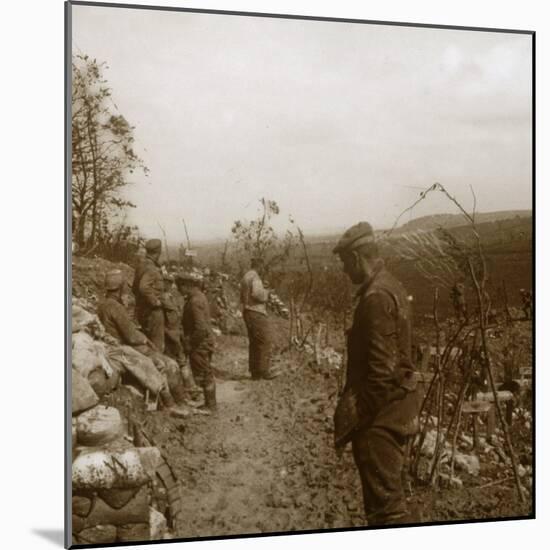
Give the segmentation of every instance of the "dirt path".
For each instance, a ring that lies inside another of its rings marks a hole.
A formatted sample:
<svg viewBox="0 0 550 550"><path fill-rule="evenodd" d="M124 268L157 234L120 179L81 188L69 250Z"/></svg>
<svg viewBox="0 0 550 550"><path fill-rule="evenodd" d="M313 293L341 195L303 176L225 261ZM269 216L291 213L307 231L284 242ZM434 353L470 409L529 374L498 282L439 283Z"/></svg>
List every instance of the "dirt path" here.
<svg viewBox="0 0 550 550"><path fill-rule="evenodd" d="M304 354L285 355L280 360L284 375L272 381L253 381L248 378L246 340L242 337L225 337L214 360L217 381L219 412L213 417L194 416L184 420L173 419L162 412L146 415L146 429L151 433L181 485L183 513L175 536L179 538L288 531L299 531L364 526L360 486L349 448L339 459L333 450L332 415L334 409L335 377L326 367L314 367ZM408 500L419 521L431 521L521 515L513 504L513 487L497 487L482 491L473 486L464 489L443 491L418 487Z"/></svg>
<svg viewBox="0 0 550 550"><path fill-rule="evenodd" d="M189 537L315 529L337 526L359 525L361 520L359 495L353 485L344 498L339 494L352 480L345 481L335 474L336 460L326 460L327 450L332 456L327 395L320 395L318 384L307 384L297 366L288 360L282 365L285 375L272 381L250 381L246 367L246 340L235 338L224 348L224 354L216 358L219 413L212 417L194 417L187 421L181 442L168 443L164 449L175 472L183 484L183 522L177 537Z"/></svg>

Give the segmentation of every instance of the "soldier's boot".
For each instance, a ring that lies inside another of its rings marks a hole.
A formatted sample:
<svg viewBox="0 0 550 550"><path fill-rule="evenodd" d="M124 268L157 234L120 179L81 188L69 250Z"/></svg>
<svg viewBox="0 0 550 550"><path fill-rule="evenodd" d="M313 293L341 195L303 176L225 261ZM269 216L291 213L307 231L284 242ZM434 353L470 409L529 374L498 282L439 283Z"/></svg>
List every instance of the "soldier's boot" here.
<svg viewBox="0 0 550 550"><path fill-rule="evenodd" d="M177 405L183 405L187 404L187 397L183 380L180 374L180 370L178 366L174 363L172 368L167 368L165 373L168 384L169 390L175 401Z"/></svg>
<svg viewBox="0 0 550 550"><path fill-rule="evenodd" d="M217 411L216 387L215 383L210 383L203 388L204 396L204 404L200 408L205 411L209 411L212 414Z"/></svg>
<svg viewBox="0 0 550 550"><path fill-rule="evenodd" d="M184 385L182 383L170 386L170 391L177 405L184 405L188 404L187 393L186 393Z"/></svg>
<svg viewBox="0 0 550 550"><path fill-rule="evenodd" d="M200 401L202 397L202 389L197 385L193 376L192 370L187 362L182 362L184 363L180 363L180 369L181 375L185 389L189 397L193 401Z"/></svg>
<svg viewBox="0 0 550 550"><path fill-rule="evenodd" d="M160 398L163 409L164 409L170 412L170 414L183 418L188 417L191 413L188 407L184 406L178 405L167 387L164 387L160 392Z"/></svg>

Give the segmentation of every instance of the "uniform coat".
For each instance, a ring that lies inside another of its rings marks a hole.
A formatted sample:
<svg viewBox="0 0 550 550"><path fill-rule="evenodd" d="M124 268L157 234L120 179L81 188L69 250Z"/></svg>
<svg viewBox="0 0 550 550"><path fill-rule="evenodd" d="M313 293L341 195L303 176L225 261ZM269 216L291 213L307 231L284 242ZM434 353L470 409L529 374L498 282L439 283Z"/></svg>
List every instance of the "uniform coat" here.
<svg viewBox="0 0 550 550"><path fill-rule="evenodd" d="M270 326L266 306L269 296L268 291L264 289L261 279L256 271L252 269L245 274L241 282L241 302L243 309L243 317L247 330L249 341L249 370L252 378L260 378L268 373L270 369L271 353L271 339Z"/></svg>
<svg viewBox="0 0 550 550"><path fill-rule="evenodd" d="M136 304L136 317L142 328L147 335L154 344L158 351L162 353L164 350L164 313L162 307L162 296L164 292L164 284L163 275L159 264L153 257L147 256L136 267L132 288L135 296Z"/></svg>
<svg viewBox="0 0 550 550"><path fill-rule="evenodd" d="M174 360L152 349L148 339L137 327L135 323L131 320L127 311L123 304L113 297L109 296L102 300L99 304L97 309L99 318L103 324L107 332L121 343L130 346L139 352L152 360L155 366L165 377L168 385L171 390L176 389L181 382L179 375L179 366Z"/></svg>
<svg viewBox="0 0 550 550"><path fill-rule="evenodd" d="M211 359L214 348L214 339L211 325L209 305L206 297L200 289L193 287L186 301L183 311L182 322L184 337L184 347L186 352L189 356L191 368L196 382L203 388L215 384L213 372L211 366Z"/></svg>
<svg viewBox="0 0 550 550"><path fill-rule="evenodd" d="M410 308L406 293L401 284L380 263L376 272L357 292L358 302L354 313L353 324L348 333L348 365L346 386L354 389L357 394L360 424L352 439L352 450L362 483L365 511L369 525L408 522L408 514L401 480L407 437L417 432L417 421L418 400L415 390L414 369L411 358Z"/></svg>

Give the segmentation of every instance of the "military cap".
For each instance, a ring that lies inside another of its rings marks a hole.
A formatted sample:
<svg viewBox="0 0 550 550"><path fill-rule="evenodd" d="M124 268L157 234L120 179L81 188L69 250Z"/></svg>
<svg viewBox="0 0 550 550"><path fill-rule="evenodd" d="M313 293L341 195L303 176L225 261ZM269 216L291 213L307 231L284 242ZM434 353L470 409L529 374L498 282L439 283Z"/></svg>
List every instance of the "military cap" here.
<svg viewBox="0 0 550 550"><path fill-rule="evenodd" d="M160 239L149 239L145 244L145 249L149 252L153 252L161 249L162 244Z"/></svg>
<svg viewBox="0 0 550 550"><path fill-rule="evenodd" d="M198 273L194 272L181 272L183 273L178 273L175 278L177 283L181 283L192 282L197 283L202 281L203 279L202 275Z"/></svg>
<svg viewBox="0 0 550 550"><path fill-rule="evenodd" d="M371 225L367 222L359 222L345 231L333 251L334 254L339 254L346 251L350 251L366 243L374 242L374 233Z"/></svg>
<svg viewBox="0 0 550 550"><path fill-rule="evenodd" d="M123 274L121 270L112 270L107 272L105 276L105 288L108 290L115 290L119 289L122 285L124 281Z"/></svg>

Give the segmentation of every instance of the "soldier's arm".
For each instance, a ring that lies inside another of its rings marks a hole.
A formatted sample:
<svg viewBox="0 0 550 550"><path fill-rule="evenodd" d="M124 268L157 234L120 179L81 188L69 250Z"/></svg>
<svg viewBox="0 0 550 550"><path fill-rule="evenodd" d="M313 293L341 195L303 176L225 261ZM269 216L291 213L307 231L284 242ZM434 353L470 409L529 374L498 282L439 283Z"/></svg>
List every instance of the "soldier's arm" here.
<svg viewBox="0 0 550 550"><path fill-rule="evenodd" d="M111 317L117 328L122 341L127 345L134 346L147 344L148 340L146 336L137 329L135 325L121 305L122 307L112 311Z"/></svg>
<svg viewBox="0 0 550 550"><path fill-rule="evenodd" d="M157 296L157 292L154 287L155 282L157 275L151 270L145 272L141 278L139 285L139 289L140 293L147 303L152 307L160 307L161 303Z"/></svg>
<svg viewBox="0 0 550 550"><path fill-rule="evenodd" d="M194 322L193 331L191 337L194 343L197 344L207 339L211 336L210 317L209 307L206 298L202 299L202 298L197 297L191 299L190 305L192 309Z"/></svg>
<svg viewBox="0 0 550 550"><path fill-rule="evenodd" d="M388 393L394 388L395 374L394 370L397 366L398 359L393 355L397 353L395 339L397 331L396 316L396 305L392 298L384 291L373 293L364 300L359 307L357 321L364 339L364 347L365 369L368 374L360 390L364 403L370 413L375 414L385 404Z"/></svg>
<svg viewBox="0 0 550 550"><path fill-rule="evenodd" d="M261 279L258 277L256 277L252 280L251 295L255 302L260 303L264 303L268 301L269 295L268 291L264 289Z"/></svg>

